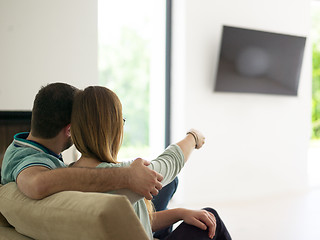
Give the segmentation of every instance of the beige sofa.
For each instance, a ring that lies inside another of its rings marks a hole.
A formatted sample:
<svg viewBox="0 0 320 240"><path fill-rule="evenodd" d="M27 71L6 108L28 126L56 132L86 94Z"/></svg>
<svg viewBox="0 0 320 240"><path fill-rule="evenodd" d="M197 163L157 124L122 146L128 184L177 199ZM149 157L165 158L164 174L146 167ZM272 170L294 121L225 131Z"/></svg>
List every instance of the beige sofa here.
<svg viewBox="0 0 320 240"><path fill-rule="evenodd" d="M32 200L28 198L19 191L15 183L9 183L0 187L0 240L25 240L29 239L60 240L82 240L80 239L91 240L99 239L108 240L115 240L120 239L131 240L147 240L148 238L129 201L124 196L98 193L87 193L72 191L67 191L58 193L41 200Z"/></svg>

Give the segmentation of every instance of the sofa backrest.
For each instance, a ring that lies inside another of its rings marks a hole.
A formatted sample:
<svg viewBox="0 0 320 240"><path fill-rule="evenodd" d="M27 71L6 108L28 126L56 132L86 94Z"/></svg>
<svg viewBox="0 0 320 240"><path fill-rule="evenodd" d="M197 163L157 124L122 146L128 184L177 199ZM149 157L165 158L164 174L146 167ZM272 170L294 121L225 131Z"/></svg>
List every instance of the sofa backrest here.
<svg viewBox="0 0 320 240"><path fill-rule="evenodd" d="M73 239L77 240L86 239L101 239L106 240L110 239L143 240L149 240L141 224L130 203L125 196L100 193L86 193L74 191L66 191L55 194L41 200L33 200L28 198L19 191L15 183L8 183L0 188L0 211L7 221L0 219L2 225L10 223L20 233L39 240L44 239L48 240L55 239Z"/></svg>

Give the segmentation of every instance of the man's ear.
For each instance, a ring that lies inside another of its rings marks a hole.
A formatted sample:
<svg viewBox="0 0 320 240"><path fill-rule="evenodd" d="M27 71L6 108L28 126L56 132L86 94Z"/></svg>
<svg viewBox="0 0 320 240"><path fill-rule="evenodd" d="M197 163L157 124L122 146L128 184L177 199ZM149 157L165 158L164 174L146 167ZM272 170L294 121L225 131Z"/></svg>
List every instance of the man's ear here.
<svg viewBox="0 0 320 240"><path fill-rule="evenodd" d="M71 124L68 124L65 128L65 132L66 136L71 137Z"/></svg>

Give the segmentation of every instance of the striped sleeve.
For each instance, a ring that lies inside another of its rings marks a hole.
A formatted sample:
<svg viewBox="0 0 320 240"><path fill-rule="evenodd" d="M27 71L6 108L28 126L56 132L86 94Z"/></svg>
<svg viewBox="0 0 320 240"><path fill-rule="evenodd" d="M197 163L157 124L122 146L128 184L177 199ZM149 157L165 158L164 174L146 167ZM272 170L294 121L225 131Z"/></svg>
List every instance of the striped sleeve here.
<svg viewBox="0 0 320 240"><path fill-rule="evenodd" d="M162 184L164 186L168 184L176 177L183 167L185 162L184 161L184 156L182 151L179 146L175 144L171 144L164 152L155 159L151 161L151 163L149 167L159 173L163 176Z"/></svg>

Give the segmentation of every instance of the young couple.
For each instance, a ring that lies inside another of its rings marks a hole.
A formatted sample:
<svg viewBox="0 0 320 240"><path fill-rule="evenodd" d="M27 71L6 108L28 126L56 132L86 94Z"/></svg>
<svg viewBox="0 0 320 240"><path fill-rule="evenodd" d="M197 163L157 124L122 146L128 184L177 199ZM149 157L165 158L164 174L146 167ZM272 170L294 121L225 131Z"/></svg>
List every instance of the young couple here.
<svg viewBox="0 0 320 240"><path fill-rule="evenodd" d="M165 192L165 188L161 190L162 186L175 184L175 178L189 157L194 148L201 148L204 142L204 137L197 130L192 130L179 142L171 145L157 158L149 163L141 159L122 163L117 162L117 155L121 145L123 134L123 123L121 103L115 93L104 87L89 87L82 91L64 83L54 83L42 88L35 98L32 115L31 133L16 134L13 143L8 147L3 161L1 179L3 184L15 181L22 192L31 198L39 199L60 191L69 190L104 192L111 192L119 194L125 194L131 202L150 239L154 239L152 233L169 227L174 223L180 220L185 221L173 231L159 238L168 239L232 239L216 211L210 208L202 210L174 209L159 211L154 211L150 200L159 193ZM61 157L61 152L71 146L73 142L81 154L80 159L67 169ZM158 204L155 200L155 209Z"/></svg>

